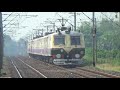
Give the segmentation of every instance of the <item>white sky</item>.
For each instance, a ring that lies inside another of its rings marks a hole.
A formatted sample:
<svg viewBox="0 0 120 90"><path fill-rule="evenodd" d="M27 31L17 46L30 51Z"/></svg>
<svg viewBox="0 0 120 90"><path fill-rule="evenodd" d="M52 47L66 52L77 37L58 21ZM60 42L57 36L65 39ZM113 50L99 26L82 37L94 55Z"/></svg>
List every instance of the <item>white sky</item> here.
<svg viewBox="0 0 120 90"><path fill-rule="evenodd" d="M50 18L51 21L55 21L56 19L60 19L62 18L58 15L60 15L66 19L71 19L68 21L72 23L73 24L74 24L73 20L74 20L73 16L70 16L73 14L69 14L66 12L62 13L64 12L13 12L13 14L6 20L12 20L15 16L15 14L20 13L21 15L25 15L20 17L19 16L12 21L11 22L9 21L5 21L3 22L3 26L8 23L10 22L10 24L11 24L18 21L19 22L23 22L21 23L20 23L19 27L28 26L25 28L14 28L11 30L12 29L8 27L15 27L18 25L13 26L15 25L6 25L8 26L5 26L9 28L6 30L7 31L3 33L8 34L13 38L11 39L18 40L22 37L24 37L28 34L29 34L33 33L33 29L41 29L46 27L42 27L41 28L40 23L45 23L44 20L45 22L47 18ZM90 21L87 17L80 12L77 12L81 15L77 15L77 22L81 22L80 21L79 18L83 20L81 21ZM99 12L96 12L95 15L98 21L99 20L100 20L102 16ZM92 12L84 12L85 14L91 18L92 18ZM26 13L28 15L38 15L37 17L33 17L27 18L25 17ZM2 14L9 14L12 12L2 12ZM3 15L3 21L7 16L9 15ZM60 25L60 22L56 22L56 25ZM114 14L109 14L108 17L111 17L111 15L114 16L112 15ZM66 25L69 25L67 22ZM2 29L4 30L7 28ZM78 27L78 23L77 24ZM56 14L57 13L59 14Z"/></svg>

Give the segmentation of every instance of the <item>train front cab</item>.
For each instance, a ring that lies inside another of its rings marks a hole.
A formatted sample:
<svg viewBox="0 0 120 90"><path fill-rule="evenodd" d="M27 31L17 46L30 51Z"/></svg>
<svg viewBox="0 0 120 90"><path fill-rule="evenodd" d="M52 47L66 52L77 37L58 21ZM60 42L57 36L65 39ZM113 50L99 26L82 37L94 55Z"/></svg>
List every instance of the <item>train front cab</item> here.
<svg viewBox="0 0 120 90"><path fill-rule="evenodd" d="M52 48L51 52L53 60L53 63L57 65L78 65L82 63L83 62L82 58L85 54L85 51L84 38L82 35L76 36L72 36L68 34L69 35L62 35L58 36L60 35L57 36L57 35L53 37L53 47L55 48Z"/></svg>

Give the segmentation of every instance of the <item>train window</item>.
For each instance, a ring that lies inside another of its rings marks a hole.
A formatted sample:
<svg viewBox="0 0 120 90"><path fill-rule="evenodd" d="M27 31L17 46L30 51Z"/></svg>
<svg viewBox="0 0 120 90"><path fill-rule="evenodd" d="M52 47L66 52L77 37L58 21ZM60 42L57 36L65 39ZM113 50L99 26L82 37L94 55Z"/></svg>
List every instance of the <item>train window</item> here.
<svg viewBox="0 0 120 90"><path fill-rule="evenodd" d="M59 44L65 45L65 36L54 36L54 44L57 45L61 45Z"/></svg>
<svg viewBox="0 0 120 90"><path fill-rule="evenodd" d="M71 45L80 45L80 36L71 36Z"/></svg>

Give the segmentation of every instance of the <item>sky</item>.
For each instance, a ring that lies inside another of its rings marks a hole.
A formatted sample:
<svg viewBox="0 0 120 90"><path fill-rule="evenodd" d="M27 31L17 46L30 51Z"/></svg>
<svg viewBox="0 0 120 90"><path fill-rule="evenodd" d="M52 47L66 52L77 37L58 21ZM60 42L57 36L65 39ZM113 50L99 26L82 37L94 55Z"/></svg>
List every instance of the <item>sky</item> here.
<svg viewBox="0 0 120 90"><path fill-rule="evenodd" d="M28 36L30 34L32 34L36 31L32 29L45 29L47 28L42 26L44 25L45 26L46 26L45 21L47 21L48 18L50 21L54 21L56 20L55 24L57 25L55 26L59 26L62 24L56 19L61 19L61 16L65 18L65 19L69 19L68 21L73 24L74 24L74 20L73 13L71 12L2 12L3 26L4 27L6 24L6 28L4 28L3 27L4 35L5 34L10 35L12 39L16 40L17 41L21 38ZM83 21L87 21L91 22L91 20L86 17L82 12L76 12L78 13L77 17L77 26L81 24L79 23L78 22L80 22L80 18ZM104 16L99 13L101 12L95 12L95 16L98 21L102 19L100 18ZM83 12L88 16L92 19L92 12ZM106 12L107 16L111 18L112 17L116 14L114 13L115 14L110 14ZM66 26L68 26L71 24L67 23L66 22ZM37 15L37 17L35 17L32 15ZM10 20L12 20L13 18L13 21L10 22ZM42 22L44 24L42 25L41 24ZM8 15L11 14L11 16ZM19 13L20 15L20 16L18 15ZM6 20L6 21L3 20L7 19ZM17 28L14 28L15 26ZM11 28L12 26L13 28ZM27 15L29 16L26 16ZM30 16L31 15L33 16Z"/></svg>

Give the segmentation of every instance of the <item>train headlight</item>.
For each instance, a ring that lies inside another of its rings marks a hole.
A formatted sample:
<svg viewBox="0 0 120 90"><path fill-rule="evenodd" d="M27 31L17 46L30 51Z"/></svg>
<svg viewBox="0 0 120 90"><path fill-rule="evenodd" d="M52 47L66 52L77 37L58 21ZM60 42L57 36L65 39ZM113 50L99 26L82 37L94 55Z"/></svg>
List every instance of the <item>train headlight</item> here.
<svg viewBox="0 0 120 90"><path fill-rule="evenodd" d="M63 52L63 49L61 49L61 52Z"/></svg>
<svg viewBox="0 0 120 90"><path fill-rule="evenodd" d="M84 54L84 51L81 51L80 54Z"/></svg>
<svg viewBox="0 0 120 90"><path fill-rule="evenodd" d="M57 54L56 56L57 58L61 58L61 54Z"/></svg>
<svg viewBox="0 0 120 90"><path fill-rule="evenodd" d="M75 58L79 58L80 56L80 54L75 54Z"/></svg>

